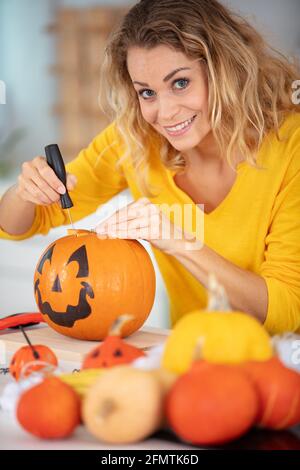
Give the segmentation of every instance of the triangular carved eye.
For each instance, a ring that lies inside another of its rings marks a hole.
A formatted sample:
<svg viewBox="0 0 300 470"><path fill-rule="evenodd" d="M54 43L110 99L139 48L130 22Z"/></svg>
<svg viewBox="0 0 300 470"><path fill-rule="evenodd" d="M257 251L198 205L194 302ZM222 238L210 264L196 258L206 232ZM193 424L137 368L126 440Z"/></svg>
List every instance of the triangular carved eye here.
<svg viewBox="0 0 300 470"><path fill-rule="evenodd" d="M85 245L83 245L75 251L70 257L67 263L68 264L73 261L77 262L79 266L79 269L76 277L78 278L83 277L87 277L89 274L89 270L87 254Z"/></svg>
<svg viewBox="0 0 300 470"><path fill-rule="evenodd" d="M57 276L54 283L52 288L52 292L62 292L61 284L60 283L59 277L57 274Z"/></svg>
<svg viewBox="0 0 300 470"><path fill-rule="evenodd" d="M46 260L49 260L51 265L52 254L53 256L53 250L55 245L52 245L47 251L42 258L37 268L37 270L41 275L42 273L43 267Z"/></svg>

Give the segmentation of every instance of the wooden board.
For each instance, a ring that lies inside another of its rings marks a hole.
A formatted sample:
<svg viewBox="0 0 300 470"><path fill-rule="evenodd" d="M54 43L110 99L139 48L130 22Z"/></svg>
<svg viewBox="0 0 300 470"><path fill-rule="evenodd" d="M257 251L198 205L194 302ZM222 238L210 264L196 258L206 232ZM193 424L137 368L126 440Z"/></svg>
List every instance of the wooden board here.
<svg viewBox="0 0 300 470"><path fill-rule="evenodd" d="M47 326L26 328L32 344L44 344L51 348L55 353L59 360L77 362L81 362L83 358L98 342L92 341L85 341L67 337L56 332ZM166 339L170 331L151 327L143 327L142 329L134 333L129 337L124 339L126 342L147 351L152 347L163 343ZM0 341L3 341L6 349L6 353L10 355L22 346L26 344L24 336L21 332L12 330L0 331Z"/></svg>

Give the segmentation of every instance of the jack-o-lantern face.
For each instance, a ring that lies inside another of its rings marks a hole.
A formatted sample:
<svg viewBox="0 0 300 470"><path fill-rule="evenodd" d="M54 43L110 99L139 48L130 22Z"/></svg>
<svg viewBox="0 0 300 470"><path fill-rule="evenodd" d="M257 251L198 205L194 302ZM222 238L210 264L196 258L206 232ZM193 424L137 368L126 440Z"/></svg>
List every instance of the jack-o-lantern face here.
<svg viewBox="0 0 300 470"><path fill-rule="evenodd" d="M118 336L108 336L102 343L87 354L84 360L82 365L82 369L95 368L104 368L111 367L122 364L127 364L132 362L138 358L146 355L143 351L132 345L128 344Z"/></svg>
<svg viewBox="0 0 300 470"><path fill-rule="evenodd" d="M59 239L48 247L42 255L37 265L34 280L34 291L37 304L47 323L55 330L65 335L77 338L91 340L101 340L105 338L113 322L121 315L129 312L133 319L125 325L121 336L127 336L142 326L149 314L153 304L155 292L155 272L150 258L147 252L141 244L134 240L106 239L99 239L96 234L88 231L76 231L73 234Z"/></svg>
<svg viewBox="0 0 300 470"><path fill-rule="evenodd" d="M80 283L82 287L79 293L79 299L77 305L67 305L66 310L64 311L55 311L47 300L43 302L39 286L41 279L36 279L34 289L38 299L38 306L40 311L56 324L62 326L69 327L73 327L76 321L88 317L91 313L91 308L87 300L87 296L93 299L94 295L92 287L88 282L83 281ZM76 262L78 265L78 271L75 278L87 278L89 274L88 262L85 244L83 245L71 254L66 264L67 268L71 262ZM38 264L37 271L42 275L44 265L47 260L51 263L53 252L55 248L55 243L46 252ZM51 291L63 294L59 274L57 274L54 282Z"/></svg>

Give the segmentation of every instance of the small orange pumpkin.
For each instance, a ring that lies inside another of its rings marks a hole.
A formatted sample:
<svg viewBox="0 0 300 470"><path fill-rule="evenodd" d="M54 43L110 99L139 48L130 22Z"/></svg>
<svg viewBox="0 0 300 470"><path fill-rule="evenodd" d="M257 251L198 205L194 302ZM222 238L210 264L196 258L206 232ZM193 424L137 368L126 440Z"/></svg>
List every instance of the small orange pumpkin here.
<svg viewBox="0 0 300 470"><path fill-rule="evenodd" d="M29 375L34 371L42 370L41 369L46 366L42 363L48 363L57 366L58 362L57 357L51 349L44 345L34 345L32 346L26 345L17 350L13 356L10 363L10 374L17 380L19 380L22 370L26 364L33 362L33 364L29 366L24 373L24 377Z"/></svg>
<svg viewBox="0 0 300 470"><path fill-rule="evenodd" d="M125 325L122 331L122 336L127 336L140 328L146 320L151 310L155 294L155 273L151 259L144 247L137 240L115 239L99 239L95 233L85 230L72 230L70 234L57 240L46 249L38 261L34 277L34 289L36 301L40 311L49 325L58 332L75 338L87 340L102 340L107 336L110 326L117 317L128 311L133 315L132 320Z"/></svg>
<svg viewBox="0 0 300 470"><path fill-rule="evenodd" d="M121 315L114 323L108 335L102 343L94 348L88 353L83 362L82 369L95 368L104 368L129 363L140 357L145 356L143 351L136 347L126 343L120 336L123 325L127 323L131 319L131 315Z"/></svg>
<svg viewBox="0 0 300 470"><path fill-rule="evenodd" d="M42 382L28 389L21 395L17 405L16 415L19 423L26 431L40 438L47 439L56 439L68 437L80 423L80 409L81 405L79 396L72 388L57 377L51 376L45 378Z"/></svg>
<svg viewBox="0 0 300 470"><path fill-rule="evenodd" d="M255 422L258 410L258 399L254 385L245 372L231 365L211 364L202 360L193 365L189 371L178 378L166 397L166 412L168 421L175 433L183 440L198 445L219 445L237 438L247 432Z"/></svg>

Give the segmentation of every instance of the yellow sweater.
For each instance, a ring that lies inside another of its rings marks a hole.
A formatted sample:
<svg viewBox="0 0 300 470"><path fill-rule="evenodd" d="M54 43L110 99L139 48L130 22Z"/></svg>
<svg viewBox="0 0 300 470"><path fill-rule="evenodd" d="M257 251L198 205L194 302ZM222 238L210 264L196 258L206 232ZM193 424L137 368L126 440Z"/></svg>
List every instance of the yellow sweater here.
<svg viewBox="0 0 300 470"><path fill-rule="evenodd" d="M259 170L244 162L238 166L237 178L229 193L217 208L208 214L204 214L204 243L223 257L242 268L263 276L266 281L268 289L268 311L265 325L268 331L273 334L285 331L295 331L300 329L300 112L289 116L280 128L281 142L271 132L265 139L258 155L258 163L265 169ZM76 175L79 180L75 190L70 193L74 206L71 210L73 220L76 221L95 211L100 206L128 186L135 200L143 196L138 188L136 174L130 161L121 163L122 172L116 170L116 163L123 154L124 149L121 144L115 124L112 123L92 141L88 148L81 151L77 158L67 165L67 171ZM164 279L170 300L171 320L173 324L184 314L194 309L205 307L207 302L207 294L202 285L173 257L153 248L153 251ZM158 195L149 199L158 204L192 204L194 212L200 210L186 193L178 188L173 179L173 173L165 168L159 157L159 150L151 143L152 150L149 183L160 189ZM29 231L20 236L11 236L0 230L0 237L13 240L22 240L38 233L45 234L53 227L69 223L67 215L57 203L47 207L37 206L34 224Z"/></svg>

